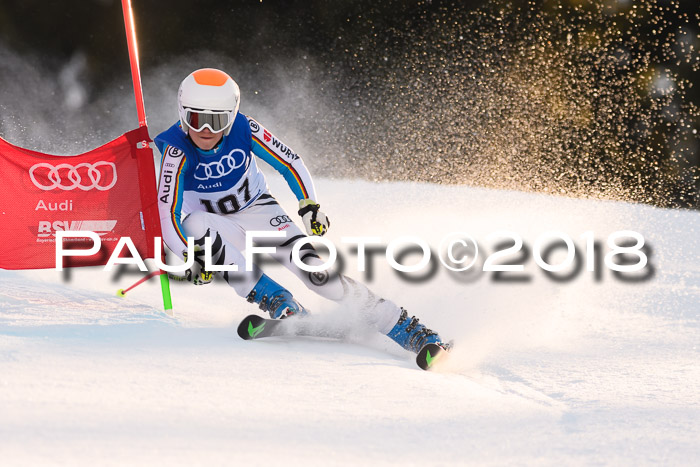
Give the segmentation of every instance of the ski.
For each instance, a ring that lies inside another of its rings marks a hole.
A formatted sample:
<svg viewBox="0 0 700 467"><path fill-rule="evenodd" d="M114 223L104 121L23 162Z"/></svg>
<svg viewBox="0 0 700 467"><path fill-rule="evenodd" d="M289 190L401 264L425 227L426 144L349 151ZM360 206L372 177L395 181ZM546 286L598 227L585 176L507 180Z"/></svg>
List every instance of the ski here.
<svg viewBox="0 0 700 467"><path fill-rule="evenodd" d="M257 339L261 338L288 334L285 330L285 320L279 320L267 319L257 315L249 315L242 320L239 325L237 330L238 334L242 339L247 340Z"/></svg>
<svg viewBox="0 0 700 467"><path fill-rule="evenodd" d="M283 336L309 336L342 339L343 335L341 330L311 325L311 322L304 322L304 317L295 317L277 320L264 318L257 315L249 315L242 320L237 329L238 335L245 340L255 340L268 337ZM416 358L417 365L424 370L431 370L437 362L445 357L448 351L443 347L434 343L429 343L422 347Z"/></svg>
<svg viewBox="0 0 700 467"><path fill-rule="evenodd" d="M250 340L278 336L301 336L340 339L344 338L347 331L341 328L324 325L323 322L318 322L307 316L295 316L283 319L270 319L255 315L249 315L242 320L239 325L237 331L239 336L245 340Z"/></svg>
<svg viewBox="0 0 700 467"><path fill-rule="evenodd" d="M422 369L428 371L434 368L434 365L440 360L445 358L448 352L448 350L437 344L433 343L429 343L422 347L416 357L416 364Z"/></svg>

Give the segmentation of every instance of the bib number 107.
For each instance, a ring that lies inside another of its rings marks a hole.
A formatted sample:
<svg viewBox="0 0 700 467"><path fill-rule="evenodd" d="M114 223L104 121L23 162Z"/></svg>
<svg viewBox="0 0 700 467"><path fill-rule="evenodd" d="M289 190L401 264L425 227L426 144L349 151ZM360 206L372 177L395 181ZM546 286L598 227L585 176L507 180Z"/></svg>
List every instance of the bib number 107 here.
<svg viewBox="0 0 700 467"><path fill-rule="evenodd" d="M223 197L216 201L214 201L207 199L200 199L200 203L204 206L207 212L218 214L232 214L238 212L241 208L238 198L235 194L230 194L227 196ZM249 188L248 179L245 179L242 185L237 190L238 194L243 196L244 205L249 202L251 198Z"/></svg>

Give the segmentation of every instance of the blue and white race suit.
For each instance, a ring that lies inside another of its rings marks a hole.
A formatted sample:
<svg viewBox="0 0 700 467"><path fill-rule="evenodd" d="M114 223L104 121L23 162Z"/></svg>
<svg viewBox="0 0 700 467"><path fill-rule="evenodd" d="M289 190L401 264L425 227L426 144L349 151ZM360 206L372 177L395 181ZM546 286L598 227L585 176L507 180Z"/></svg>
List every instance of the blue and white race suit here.
<svg viewBox="0 0 700 467"><path fill-rule="evenodd" d="M242 297L246 297L263 274L257 266L250 272L245 272L245 235L247 231L286 231L286 238L269 239L264 245L276 247L275 259L297 275L307 287L328 299L345 302L362 313L369 322L386 334L396 322L400 313L399 307L387 300L380 299L363 285L342 275L324 273L309 273L297 267L291 260L291 250L295 242L306 236L270 194L264 174L258 168L255 156L264 161L281 173L298 200L317 198L311 177L301 158L254 119L238 113L231 130L214 149L208 151L200 150L182 130L179 122L157 136L154 141L162 155L158 192L159 208L163 238L169 249L182 258L187 250L187 237L193 237L197 244L203 245L205 237L212 237L212 263L219 265L238 265L239 273L222 272L222 276ZM324 263L311 246L306 245L300 257L304 263L314 266Z"/></svg>

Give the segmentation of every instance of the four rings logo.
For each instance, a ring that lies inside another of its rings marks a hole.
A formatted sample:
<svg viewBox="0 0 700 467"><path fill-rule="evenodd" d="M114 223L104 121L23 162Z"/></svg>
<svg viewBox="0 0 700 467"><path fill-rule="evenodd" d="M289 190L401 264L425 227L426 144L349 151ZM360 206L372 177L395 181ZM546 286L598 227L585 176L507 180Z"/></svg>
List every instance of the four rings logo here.
<svg viewBox="0 0 700 467"><path fill-rule="evenodd" d="M54 165L47 163L38 163L29 168L29 176L35 186L44 191L59 189L67 191L78 188L84 191L94 190L105 191L110 189L117 183L117 172L115 164L111 162L99 161L93 164L87 163L82 163L75 165L65 163Z"/></svg>
<svg viewBox="0 0 700 467"><path fill-rule="evenodd" d="M274 227L277 227L283 224L292 222L292 220L289 216L283 215L285 216L278 216L271 219L270 220L270 225Z"/></svg>
<svg viewBox="0 0 700 467"><path fill-rule="evenodd" d="M200 163L196 166L194 177L198 180L218 179L224 177L245 164L247 160L246 153L240 149L234 149L228 154L221 157L220 160L209 163ZM235 153L240 153L240 161L236 160Z"/></svg>

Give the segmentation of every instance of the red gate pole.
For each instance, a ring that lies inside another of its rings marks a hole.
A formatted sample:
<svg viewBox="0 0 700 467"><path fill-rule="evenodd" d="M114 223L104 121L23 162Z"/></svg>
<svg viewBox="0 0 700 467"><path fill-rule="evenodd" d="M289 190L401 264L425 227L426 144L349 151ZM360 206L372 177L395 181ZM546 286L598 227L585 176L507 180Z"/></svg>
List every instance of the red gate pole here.
<svg viewBox="0 0 700 467"><path fill-rule="evenodd" d="M141 81L139 63L137 42L136 37L134 24L133 13L130 0L122 0L122 6L125 24L126 33L129 56L137 111L140 127L147 126Z"/></svg>
<svg viewBox="0 0 700 467"><path fill-rule="evenodd" d="M147 127L146 117L140 73L137 42L134 23L133 12L131 6L131 0L122 0L122 7L124 19L131 71L138 118L140 127ZM172 303L168 275L160 271L160 279L165 312L172 315ZM141 143L144 147L148 147L148 140ZM164 261L164 252L161 260Z"/></svg>

